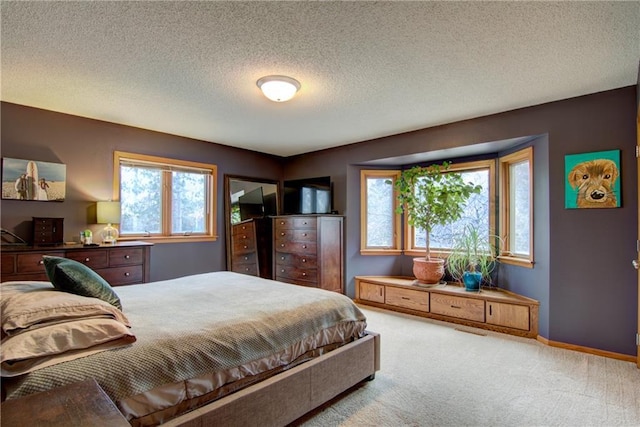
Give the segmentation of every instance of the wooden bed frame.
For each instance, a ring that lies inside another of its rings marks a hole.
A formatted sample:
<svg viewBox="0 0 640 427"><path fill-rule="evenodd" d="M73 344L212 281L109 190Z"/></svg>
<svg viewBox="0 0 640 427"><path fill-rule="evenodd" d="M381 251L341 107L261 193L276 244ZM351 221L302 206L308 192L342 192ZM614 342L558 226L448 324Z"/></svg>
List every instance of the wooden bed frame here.
<svg viewBox="0 0 640 427"><path fill-rule="evenodd" d="M236 426L266 425L273 426L284 426L294 421L353 386L364 380L371 379L380 368L380 335L373 332L367 332L367 335L360 339L249 387L170 420L161 425L171 427L200 427L213 425Z"/></svg>

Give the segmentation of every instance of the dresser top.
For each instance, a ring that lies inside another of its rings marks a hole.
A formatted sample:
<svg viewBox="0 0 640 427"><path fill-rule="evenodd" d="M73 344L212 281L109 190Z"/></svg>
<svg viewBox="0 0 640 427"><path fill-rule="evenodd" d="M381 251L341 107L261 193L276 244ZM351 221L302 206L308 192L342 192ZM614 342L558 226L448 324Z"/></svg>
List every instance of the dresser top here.
<svg viewBox="0 0 640 427"><path fill-rule="evenodd" d="M78 243L73 244L53 245L29 246L31 245L1 245L0 250L3 252L23 252L46 251L63 251L75 249L81 249L85 250L105 248L120 248L144 246L152 246L153 243L138 241L123 241L113 244L101 244L96 246L90 245L85 246L85 245Z"/></svg>

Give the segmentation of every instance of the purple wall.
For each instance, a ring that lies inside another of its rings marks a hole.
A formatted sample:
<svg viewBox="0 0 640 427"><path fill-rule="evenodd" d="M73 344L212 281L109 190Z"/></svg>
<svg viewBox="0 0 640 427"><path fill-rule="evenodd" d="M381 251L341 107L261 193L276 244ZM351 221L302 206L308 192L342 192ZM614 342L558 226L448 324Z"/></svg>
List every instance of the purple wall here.
<svg viewBox="0 0 640 427"><path fill-rule="evenodd" d="M31 239L31 216L64 217L65 241L77 239L78 231L101 226L90 225L87 212L97 201L112 199L113 179L113 151L117 150L215 164L218 168L217 231L219 238L214 242L155 244L151 252L151 279L156 281L192 274L226 269L223 191L224 174L246 175L262 178L280 179L282 174L282 158L201 141L43 110L2 102L1 107L2 127L1 131L2 157L8 157L62 163L67 167L66 201L60 203L8 200L1 200L1 226L27 239Z"/></svg>
<svg viewBox="0 0 640 427"><path fill-rule="evenodd" d="M638 231L637 168L635 158L636 132L636 86L631 86L614 90L392 136L288 158L285 167L285 179L309 176L331 175L334 182L334 204L339 213L346 215L346 277L348 294L354 295L354 275L410 275L410 257L361 256L359 252L360 238L359 170L363 167L397 165L397 158L428 153L434 158L444 159L454 156L478 154L478 147L501 147L492 142L524 137L534 146L535 268L529 269L501 265L498 285L540 300L540 335L551 340L631 355L636 353L635 339L638 307L636 273L630 262L636 255L635 248ZM564 205L564 155L612 149L621 149L622 208L615 209L565 210Z"/></svg>

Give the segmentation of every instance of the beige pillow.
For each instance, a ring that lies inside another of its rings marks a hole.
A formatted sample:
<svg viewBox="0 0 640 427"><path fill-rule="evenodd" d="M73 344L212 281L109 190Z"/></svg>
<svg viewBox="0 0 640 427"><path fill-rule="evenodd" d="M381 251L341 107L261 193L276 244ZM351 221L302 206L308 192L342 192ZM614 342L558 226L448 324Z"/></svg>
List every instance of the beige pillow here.
<svg viewBox="0 0 640 427"><path fill-rule="evenodd" d="M60 323L29 330L2 340L2 353L0 358L2 375L7 377L19 375L41 368L109 349L134 343L137 339L127 326L113 319L94 318L92 319L83 319Z"/></svg>
<svg viewBox="0 0 640 427"><path fill-rule="evenodd" d="M100 317L114 319L126 326L130 326L129 320L120 310L107 302L96 298L80 296L51 288L36 288L32 290L20 292L3 292L0 305L1 313L2 330L3 334L11 335L19 333L24 329L31 329L82 318L86 319Z"/></svg>
<svg viewBox="0 0 640 427"><path fill-rule="evenodd" d="M25 292L29 291L47 289L51 290L55 289L52 283L48 281L12 281L8 282L4 282L0 283L0 293L3 297L10 294L18 292Z"/></svg>

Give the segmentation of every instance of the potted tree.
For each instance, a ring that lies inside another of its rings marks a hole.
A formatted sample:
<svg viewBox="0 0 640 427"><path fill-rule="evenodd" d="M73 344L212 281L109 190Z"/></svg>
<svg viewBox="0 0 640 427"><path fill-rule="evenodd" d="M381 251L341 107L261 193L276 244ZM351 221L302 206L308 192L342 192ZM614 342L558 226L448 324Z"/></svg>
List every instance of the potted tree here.
<svg viewBox="0 0 640 427"><path fill-rule="evenodd" d="M436 164L425 167L421 166L415 166L402 172L395 185L400 203L397 209L398 213L406 213L408 224L424 230L426 234L426 248L424 257L413 258L413 272L419 283L430 284L438 283L444 275L444 259L431 256L430 245L430 235L434 226L447 224L460 219L464 211L465 205L470 196L481 191L481 186L464 181L460 173L446 172L450 165L448 161L440 165Z"/></svg>
<svg viewBox="0 0 640 427"><path fill-rule="evenodd" d="M482 284L491 285L492 281L492 275L497 263L497 249L496 244L499 240L498 236L487 234L477 226L477 224L472 223L465 226L464 232L456 237L453 249L447 259L447 269L452 278L456 281L462 283L467 291L479 291Z"/></svg>

